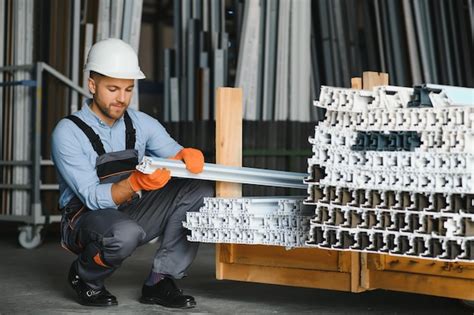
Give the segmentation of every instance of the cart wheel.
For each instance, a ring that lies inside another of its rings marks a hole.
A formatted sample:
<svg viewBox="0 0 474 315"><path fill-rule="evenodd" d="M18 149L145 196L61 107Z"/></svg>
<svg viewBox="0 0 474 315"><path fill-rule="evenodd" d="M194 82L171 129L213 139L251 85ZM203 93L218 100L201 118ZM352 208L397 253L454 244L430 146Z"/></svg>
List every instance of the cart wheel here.
<svg viewBox="0 0 474 315"><path fill-rule="evenodd" d="M466 306L474 310L474 300L461 300L462 303Z"/></svg>
<svg viewBox="0 0 474 315"><path fill-rule="evenodd" d="M19 243L23 248L28 249L33 249L39 246L42 242L41 229L42 231L43 226L39 225L40 226L27 226L19 227L20 231L18 239Z"/></svg>

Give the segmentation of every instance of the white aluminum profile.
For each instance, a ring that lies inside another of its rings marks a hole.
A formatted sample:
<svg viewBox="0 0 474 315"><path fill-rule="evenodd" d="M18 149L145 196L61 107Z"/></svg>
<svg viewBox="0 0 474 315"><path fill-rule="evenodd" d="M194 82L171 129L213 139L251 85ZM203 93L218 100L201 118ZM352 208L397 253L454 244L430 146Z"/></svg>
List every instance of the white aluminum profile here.
<svg viewBox="0 0 474 315"><path fill-rule="evenodd" d="M431 84L427 84L426 87L430 89L439 89L443 91L439 94L431 92L429 95L430 99L434 106L445 106L446 103L452 106L474 106L474 88L469 88L453 86L441 85Z"/></svg>
<svg viewBox="0 0 474 315"><path fill-rule="evenodd" d="M303 189L307 189L307 185L303 181L307 174L301 173L278 171L263 169L240 167L235 167L206 163L205 162L203 172L197 174L193 174L187 170L183 162L174 160L150 157L144 157L141 163L137 166L137 170L144 173L149 174L159 168L168 168L171 172L171 176L176 177L229 182L246 184Z"/></svg>

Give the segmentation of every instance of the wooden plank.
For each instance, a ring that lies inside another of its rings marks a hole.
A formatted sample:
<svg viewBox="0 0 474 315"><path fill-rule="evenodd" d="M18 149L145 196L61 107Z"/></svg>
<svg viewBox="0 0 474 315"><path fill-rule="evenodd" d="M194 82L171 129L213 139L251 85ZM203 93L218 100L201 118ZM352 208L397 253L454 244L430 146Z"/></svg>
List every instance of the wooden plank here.
<svg viewBox="0 0 474 315"><path fill-rule="evenodd" d="M234 88L217 88L216 93L216 164L221 164L231 166L242 166L242 89ZM216 279L224 279L223 263L232 262L232 256L233 244L216 244ZM241 184L216 182L216 197L238 197L242 195L242 188Z"/></svg>
<svg viewBox="0 0 474 315"><path fill-rule="evenodd" d="M362 82L363 84L363 89L366 90L372 90L374 86L387 85L389 84L389 77L387 73L367 71L368 72L363 72Z"/></svg>
<svg viewBox="0 0 474 315"><path fill-rule="evenodd" d="M351 88L354 89L362 89L362 78L360 77L353 77L351 80Z"/></svg>
<svg viewBox="0 0 474 315"><path fill-rule="evenodd" d="M414 274L403 272L380 271L370 270L370 284L372 288L376 288L390 290L424 294L469 300L474 300L474 279L466 279L452 278L441 276Z"/></svg>
<svg viewBox="0 0 474 315"><path fill-rule="evenodd" d="M395 271L420 274L440 276L450 278L458 278L474 280L474 263L445 262L423 259L408 258L385 255L380 255L385 257L385 266L370 265L369 268L375 270Z"/></svg>
<svg viewBox="0 0 474 315"><path fill-rule="evenodd" d="M374 254L360 253L360 287L363 289L369 289L371 288L369 268L368 266L371 262L378 265L382 264L382 255ZM362 83L362 88L365 90L372 90L376 86L385 85L389 85L389 77L387 73L369 71L364 73L363 71L362 82L356 79L353 83L359 85Z"/></svg>
<svg viewBox="0 0 474 315"><path fill-rule="evenodd" d="M333 271L338 271L338 265L339 253L335 251L331 251L319 249L296 248L287 251L284 247L278 246L248 245L239 245L234 247L233 256L233 262L240 264L279 267L284 267ZM347 272L349 267L344 266L342 269Z"/></svg>
<svg viewBox="0 0 474 315"><path fill-rule="evenodd" d="M318 288L345 291L350 291L350 275L347 273L291 268L283 268L267 266L232 264L221 264L222 271L225 275L225 279L233 280L283 285L292 286L314 288Z"/></svg>

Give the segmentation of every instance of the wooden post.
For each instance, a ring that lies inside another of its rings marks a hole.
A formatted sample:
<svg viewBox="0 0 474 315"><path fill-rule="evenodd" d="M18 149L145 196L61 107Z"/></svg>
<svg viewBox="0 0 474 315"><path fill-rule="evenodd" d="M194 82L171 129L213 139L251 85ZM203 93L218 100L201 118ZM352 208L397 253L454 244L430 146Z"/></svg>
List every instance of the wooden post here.
<svg viewBox="0 0 474 315"><path fill-rule="evenodd" d="M361 292L366 290L370 288L370 283L368 267L368 253L356 253L352 253L351 278L351 288L352 292ZM359 77L355 77L351 79L351 88L356 89L372 90L375 86L384 85L388 85L388 73L368 72L364 72L362 79ZM377 255L383 258L383 255Z"/></svg>
<svg viewBox="0 0 474 315"><path fill-rule="evenodd" d="M220 164L230 166L242 166L242 117L243 113L242 98L242 89L238 88L218 88L216 91L216 164ZM223 279L223 270L222 272L223 263L232 263L233 244L216 244L216 279ZM242 188L241 184L218 182L216 184L216 197L240 197L242 194Z"/></svg>

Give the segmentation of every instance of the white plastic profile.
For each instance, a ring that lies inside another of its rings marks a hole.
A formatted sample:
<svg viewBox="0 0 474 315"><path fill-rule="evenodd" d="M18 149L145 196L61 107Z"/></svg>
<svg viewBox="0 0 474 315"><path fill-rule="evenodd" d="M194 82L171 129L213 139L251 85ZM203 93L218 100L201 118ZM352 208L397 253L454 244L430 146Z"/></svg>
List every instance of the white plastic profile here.
<svg viewBox="0 0 474 315"><path fill-rule="evenodd" d="M174 160L151 157L144 157L141 163L137 166L137 170L144 173L149 174L159 168L166 168L170 170L172 177L188 178L217 181L279 187L303 189L307 189L307 185L303 182L307 174L303 173L288 172L244 167L234 167L208 163L204 164L203 172L196 174L189 172L183 162Z"/></svg>

